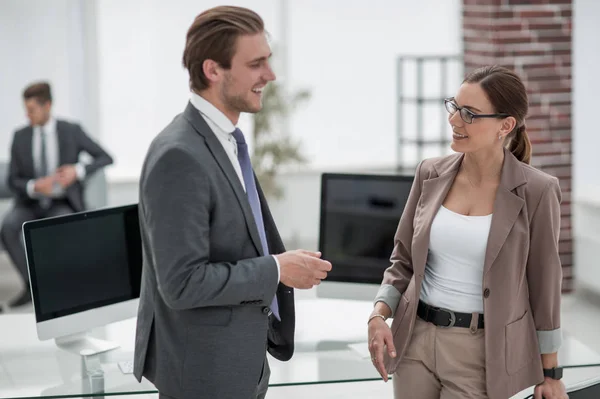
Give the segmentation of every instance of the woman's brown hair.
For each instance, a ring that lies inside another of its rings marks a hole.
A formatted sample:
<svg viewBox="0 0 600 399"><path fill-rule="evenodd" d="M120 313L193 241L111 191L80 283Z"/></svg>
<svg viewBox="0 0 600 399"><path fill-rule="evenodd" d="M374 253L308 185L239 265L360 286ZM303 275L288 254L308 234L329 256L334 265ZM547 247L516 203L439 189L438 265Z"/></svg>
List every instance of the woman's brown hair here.
<svg viewBox="0 0 600 399"><path fill-rule="evenodd" d="M239 36L258 34L264 32L264 23L261 17L253 11L246 8L231 6L220 6L205 11L197 16L187 32L186 43L182 61L184 67L189 71L190 88L196 92L202 91L208 87L208 81L203 71L203 62L208 59L215 61L222 67L228 70L231 66L231 61L236 49L236 41Z"/></svg>
<svg viewBox="0 0 600 399"><path fill-rule="evenodd" d="M525 121L528 111L528 99L526 89L520 77L514 72L504 67L495 65L493 66L485 66L477 69L468 74L462 83L477 83L481 86L495 110L495 112L507 114L515 118L517 122L514 129L508 135L508 149L522 162L529 164L531 159L532 147L526 129Z"/></svg>

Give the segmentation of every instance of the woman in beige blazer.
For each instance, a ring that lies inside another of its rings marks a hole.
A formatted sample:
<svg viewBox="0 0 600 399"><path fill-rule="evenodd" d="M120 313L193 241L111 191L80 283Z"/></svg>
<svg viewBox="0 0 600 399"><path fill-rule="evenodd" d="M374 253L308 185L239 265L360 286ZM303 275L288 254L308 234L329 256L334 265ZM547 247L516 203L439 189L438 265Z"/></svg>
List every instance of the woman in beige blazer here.
<svg viewBox="0 0 600 399"><path fill-rule="evenodd" d="M456 95L445 102L453 132L452 148L458 154L422 161L417 168L414 183L396 233L391 267L386 270L368 324L370 349L373 362L385 381L391 373L396 399L455 399L479 398L506 399L525 388L535 385L535 398L560 399L567 397L558 366L557 351L561 343L560 310L562 273L558 249L561 193L557 179L530 166L531 146L525 129L528 101L524 85L516 74L505 68L494 66L477 69L467 76ZM393 315L391 329L384 320Z"/></svg>

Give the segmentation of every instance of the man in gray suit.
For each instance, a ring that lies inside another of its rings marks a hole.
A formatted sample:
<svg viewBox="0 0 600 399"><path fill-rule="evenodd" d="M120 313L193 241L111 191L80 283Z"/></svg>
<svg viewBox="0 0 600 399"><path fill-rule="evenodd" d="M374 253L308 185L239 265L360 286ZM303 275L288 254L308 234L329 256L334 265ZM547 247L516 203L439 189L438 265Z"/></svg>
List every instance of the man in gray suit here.
<svg viewBox="0 0 600 399"><path fill-rule="evenodd" d="M141 173L139 206L144 262L136 338L134 372L139 381L144 376L158 387L160 398L192 399L234 399L265 398L270 373L265 351L283 362L293 355L295 322L293 288L309 289L326 277L332 266L317 253L300 250L286 252L258 182L253 173L244 135L236 126L241 112L255 113L261 109L262 89L275 78L269 63L270 52L262 19L253 11L237 7L218 7L199 14L188 31L183 63L190 75L191 99L183 113L179 115L155 138L150 147Z"/></svg>
<svg viewBox="0 0 600 399"><path fill-rule="evenodd" d="M87 135L78 124L53 118L51 110L52 104L51 86L45 82L30 84L24 91L23 98L30 125L16 131L12 143L7 183L14 195L15 201L14 207L3 220L0 237L10 257L25 283L25 289L20 296L11 302L8 306L20 306L31 302L31 297L26 260L22 239L22 226L24 222L36 219L62 215L85 210L83 180L101 168L113 162L111 156ZM84 151L93 157L93 161L89 164L80 163L79 158Z"/></svg>

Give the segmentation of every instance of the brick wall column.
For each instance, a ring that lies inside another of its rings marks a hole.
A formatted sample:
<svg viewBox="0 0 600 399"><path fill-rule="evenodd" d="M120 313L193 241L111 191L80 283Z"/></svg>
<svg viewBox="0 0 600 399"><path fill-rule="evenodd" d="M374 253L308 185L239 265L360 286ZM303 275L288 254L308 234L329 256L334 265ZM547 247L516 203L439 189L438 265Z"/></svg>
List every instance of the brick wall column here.
<svg viewBox="0 0 600 399"><path fill-rule="evenodd" d="M530 104L529 115L526 120L527 128L533 147L532 165L559 178L563 196L560 245L560 252L563 269L563 292L572 291L572 264L571 196L572 154L571 145L572 65L571 48L572 0L463 0L463 26L464 66L466 72L483 65L498 64L514 69L522 78L527 88Z"/></svg>

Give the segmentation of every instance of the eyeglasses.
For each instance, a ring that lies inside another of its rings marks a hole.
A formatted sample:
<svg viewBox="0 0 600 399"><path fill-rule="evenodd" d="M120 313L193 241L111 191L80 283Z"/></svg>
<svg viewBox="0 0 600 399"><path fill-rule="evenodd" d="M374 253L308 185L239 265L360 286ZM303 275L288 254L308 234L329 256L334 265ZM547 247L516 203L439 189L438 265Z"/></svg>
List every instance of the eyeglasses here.
<svg viewBox="0 0 600 399"><path fill-rule="evenodd" d="M473 123L474 119L479 118L502 118L510 116L510 115L502 113L492 114L476 114L464 107L460 107L454 102L454 98L448 98L444 100L446 110L452 115L459 111L461 118L465 123L469 124Z"/></svg>

